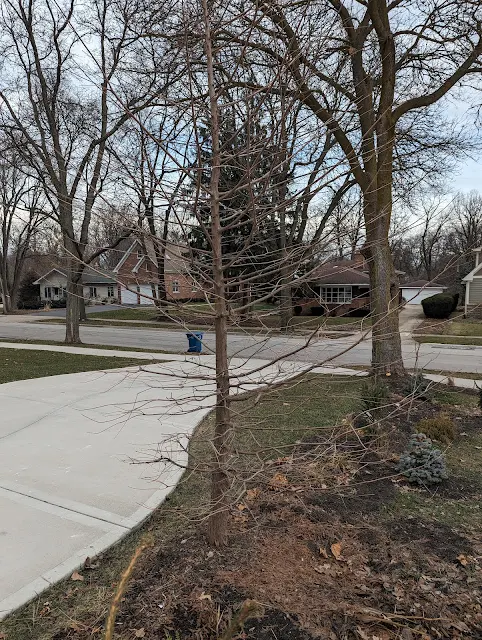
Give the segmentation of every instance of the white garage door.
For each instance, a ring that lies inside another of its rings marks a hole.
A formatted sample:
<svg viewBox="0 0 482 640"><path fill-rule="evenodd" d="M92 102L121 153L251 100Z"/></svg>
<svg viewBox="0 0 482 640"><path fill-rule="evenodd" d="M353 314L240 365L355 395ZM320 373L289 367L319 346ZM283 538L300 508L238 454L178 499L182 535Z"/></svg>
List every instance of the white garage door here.
<svg viewBox="0 0 482 640"><path fill-rule="evenodd" d="M407 301L407 304L413 304L417 305L421 304L422 300L428 297L432 296L436 294L443 293L443 288L432 288L402 288L402 294L403 298Z"/></svg>
<svg viewBox="0 0 482 640"><path fill-rule="evenodd" d="M152 299L152 287L149 285L143 285L141 286L140 287L140 304L143 305L153 305L154 303Z"/></svg>
<svg viewBox="0 0 482 640"><path fill-rule="evenodd" d="M121 286L121 292L120 290L121 298L121 304L132 305L137 305L137 295L135 289L135 284L131 287L134 291L130 291L123 286Z"/></svg>

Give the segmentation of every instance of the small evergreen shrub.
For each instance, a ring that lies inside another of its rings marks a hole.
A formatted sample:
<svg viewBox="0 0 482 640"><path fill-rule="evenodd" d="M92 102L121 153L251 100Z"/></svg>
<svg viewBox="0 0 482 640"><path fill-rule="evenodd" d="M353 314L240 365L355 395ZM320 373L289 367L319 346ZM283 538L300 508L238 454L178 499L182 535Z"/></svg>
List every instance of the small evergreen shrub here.
<svg viewBox="0 0 482 640"><path fill-rule="evenodd" d="M36 310L40 309L44 306L43 305L39 298L37 299L25 299L21 301L19 301L18 305L18 309L23 310Z"/></svg>
<svg viewBox="0 0 482 640"><path fill-rule="evenodd" d="M417 431L425 434L431 439L444 444L448 444L453 441L456 436L456 431L454 422L448 414L442 412L431 418L427 418L420 420L416 426Z"/></svg>
<svg viewBox="0 0 482 640"><path fill-rule="evenodd" d="M361 399L363 406L366 411L373 411L379 409L382 405L386 403L389 393L388 387L385 383L375 380L366 380L361 387Z"/></svg>
<svg viewBox="0 0 482 640"><path fill-rule="evenodd" d="M51 300L50 303L50 307L53 309L57 309L66 308L67 304L67 300L65 298L63 299L55 300Z"/></svg>
<svg viewBox="0 0 482 640"><path fill-rule="evenodd" d="M449 294L442 293L433 295L422 300L422 306L426 317L438 319L444 319L449 317L452 312L454 303L454 297Z"/></svg>
<svg viewBox="0 0 482 640"><path fill-rule="evenodd" d="M423 433L416 433L410 439L407 448L401 457L396 469L405 476L409 482L422 486L428 486L440 483L448 477L444 456L441 451L433 446L431 440Z"/></svg>

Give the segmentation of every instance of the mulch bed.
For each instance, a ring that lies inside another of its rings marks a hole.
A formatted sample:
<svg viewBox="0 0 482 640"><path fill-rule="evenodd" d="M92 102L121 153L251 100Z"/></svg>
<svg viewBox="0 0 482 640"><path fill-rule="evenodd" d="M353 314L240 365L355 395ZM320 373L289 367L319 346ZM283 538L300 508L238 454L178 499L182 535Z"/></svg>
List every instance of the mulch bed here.
<svg viewBox="0 0 482 640"><path fill-rule="evenodd" d="M118 614L116 628L119 639L143 637L149 640L219 640L230 620L248 598L259 603L255 617L248 619L235 638L246 640L390 640L482 638L482 535L468 526L462 531L416 515L393 519L385 512L403 485L396 473L396 455L388 456L368 450L353 462L332 467L329 486L313 481L300 484L300 477L315 478L316 456L305 455L309 446L317 447L316 442L298 444L306 468L281 463L272 472L287 478L285 483L256 487L241 505L234 505L230 520L229 546L214 550L206 544L203 526L192 527L167 547L150 549L142 556ZM399 451L417 421L441 409L428 401L415 401L409 417L401 410L390 415L391 430L399 435L394 448ZM473 496L482 489L454 477L437 495L464 499L469 488ZM53 640L87 640L89 633L67 628ZM481 429L481 417L466 413L463 422L463 430ZM454 415L461 409L451 408Z"/></svg>

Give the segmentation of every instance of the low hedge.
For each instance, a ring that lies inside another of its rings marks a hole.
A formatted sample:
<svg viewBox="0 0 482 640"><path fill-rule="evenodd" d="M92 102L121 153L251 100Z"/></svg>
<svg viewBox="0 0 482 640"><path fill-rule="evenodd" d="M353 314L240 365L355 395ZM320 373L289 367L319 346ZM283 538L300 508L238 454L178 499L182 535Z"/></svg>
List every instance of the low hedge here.
<svg viewBox="0 0 482 640"><path fill-rule="evenodd" d="M445 319L449 317L457 303L452 295L445 293L439 293L422 300L422 305L426 318Z"/></svg>

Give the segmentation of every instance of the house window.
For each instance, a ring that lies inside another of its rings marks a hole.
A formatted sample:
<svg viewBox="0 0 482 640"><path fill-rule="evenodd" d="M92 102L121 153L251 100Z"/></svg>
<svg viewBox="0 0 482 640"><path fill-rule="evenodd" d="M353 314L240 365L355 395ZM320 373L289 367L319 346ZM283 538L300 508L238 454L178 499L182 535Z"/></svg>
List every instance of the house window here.
<svg viewBox="0 0 482 640"><path fill-rule="evenodd" d="M115 294L114 293L114 286L112 285L108 285L107 290L107 295L109 298L113 298Z"/></svg>
<svg viewBox="0 0 482 640"><path fill-rule="evenodd" d="M172 286L172 292L175 293L179 293L180 291L179 282L177 281L173 281Z"/></svg>
<svg viewBox="0 0 482 640"><path fill-rule="evenodd" d="M144 257L144 253L142 248L141 248L137 250L137 257L139 260L143 258Z"/></svg>
<svg viewBox="0 0 482 640"><path fill-rule="evenodd" d="M348 303L352 301L352 286L331 286L329 287L321 287L320 295L322 300L327 303Z"/></svg>
<svg viewBox="0 0 482 640"><path fill-rule="evenodd" d="M47 299L51 299L52 297L51 287L45 287L44 293L45 295L43 296Z"/></svg>
<svg viewBox="0 0 482 640"><path fill-rule="evenodd" d="M97 288L92 286L89 289L89 297L92 298L97 298Z"/></svg>

